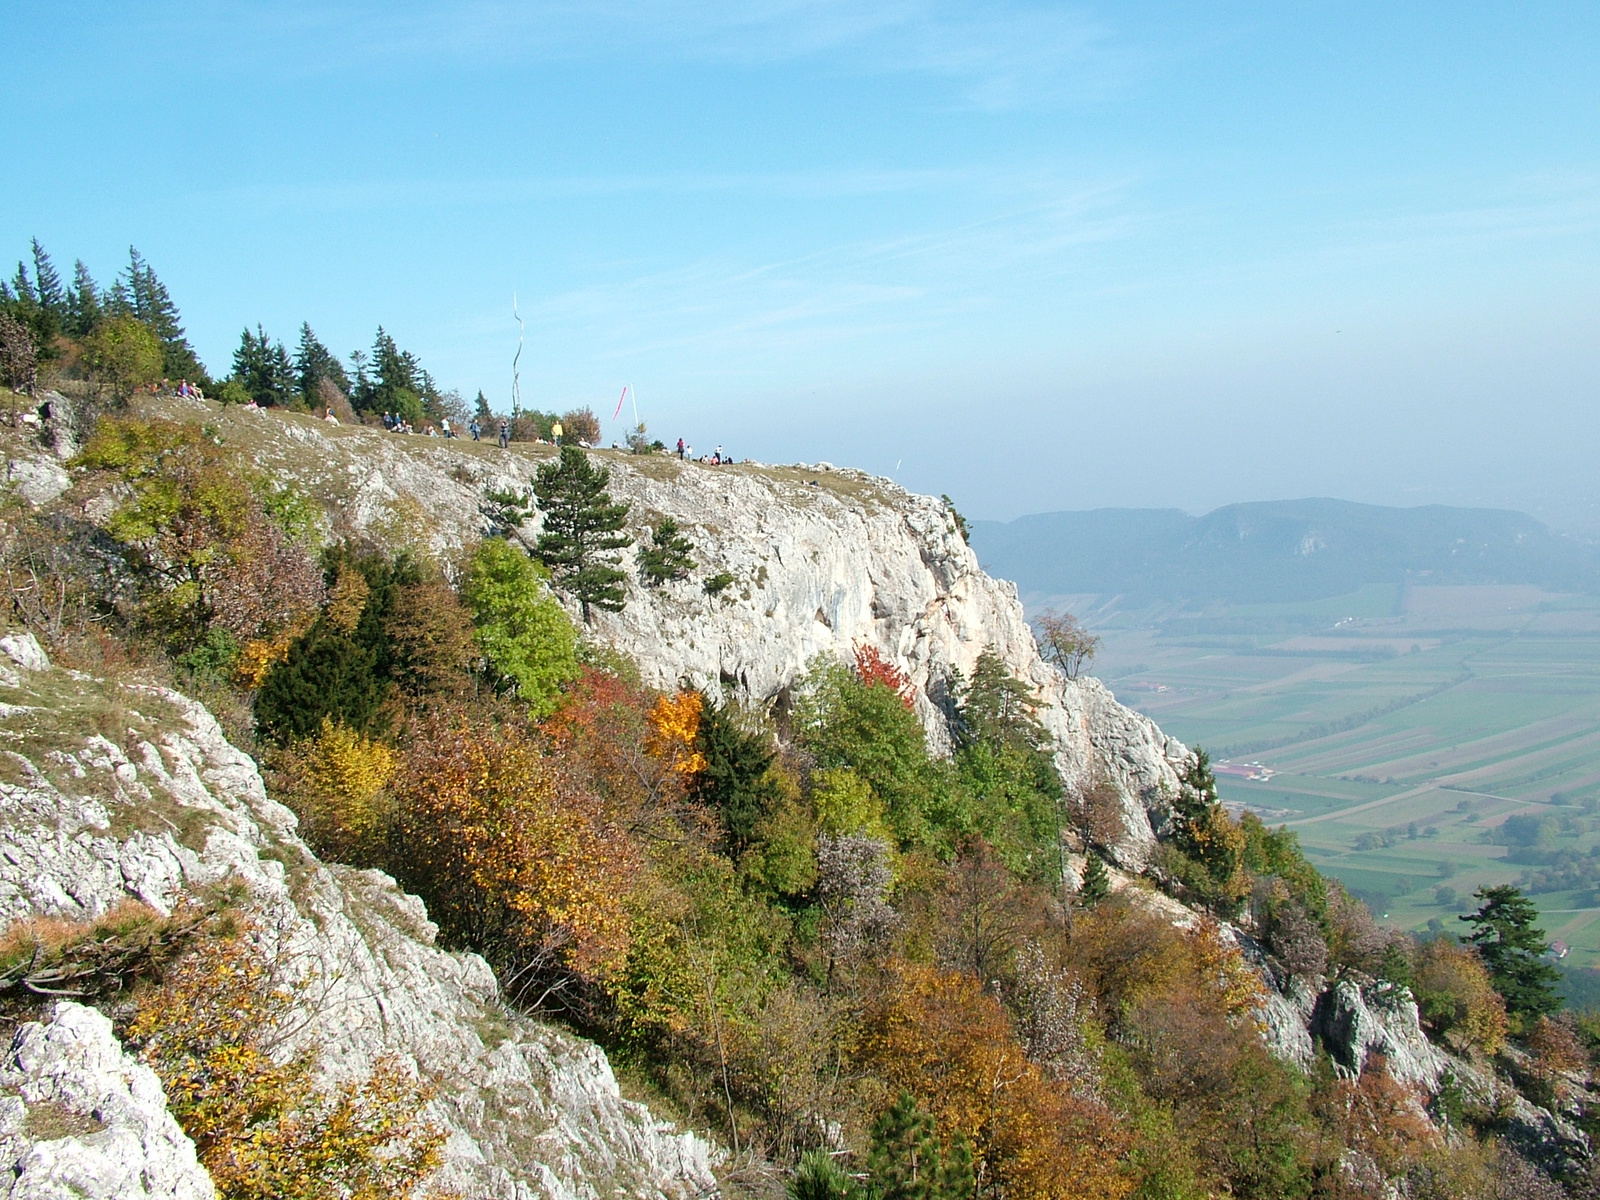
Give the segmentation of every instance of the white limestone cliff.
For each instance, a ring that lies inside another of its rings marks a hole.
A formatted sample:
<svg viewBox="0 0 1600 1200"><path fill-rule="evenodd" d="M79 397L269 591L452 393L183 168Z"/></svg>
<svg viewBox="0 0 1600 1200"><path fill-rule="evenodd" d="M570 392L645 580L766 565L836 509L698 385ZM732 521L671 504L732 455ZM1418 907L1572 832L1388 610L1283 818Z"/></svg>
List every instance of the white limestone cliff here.
<svg viewBox="0 0 1600 1200"><path fill-rule="evenodd" d="M295 815L268 797L253 760L228 742L212 716L198 704L165 689L119 686L50 667L30 635L15 635L0 642L16 683L0 678L0 831L0 924L28 916L92 917L131 897L166 912L185 895L230 878L242 884L287 956L317 982L305 993L316 1001L297 1037L318 1046L331 1080L364 1074L382 1054L395 1055L439 1089L430 1116L450 1132L440 1184L474 1200L588 1200L619 1193L651 1200L686 1200L715 1192L714 1147L655 1118L645 1106L625 1100L600 1048L513 1012L500 1002L494 975L481 957L440 950L422 904L381 873L333 867L320 863L297 837ZM48 1023L25 1026L0 1069L0 1156L40 1184L9 1196L209 1196L183 1182L186 1159L154 1077L129 1061L87 1010L67 1005ZM110 1158L135 1162L135 1141L163 1184L124 1189L100 1169ZM47 1100L82 1120L47 1130L27 1114ZM52 1062L76 1071L52 1093L45 1083L64 1074ZM50 1191L64 1171L81 1181ZM77 1100L99 1089L112 1101Z"/></svg>
<svg viewBox="0 0 1600 1200"><path fill-rule="evenodd" d="M887 479L828 466L711 465L601 450L594 457L610 469L612 496L631 505L630 531L641 539L661 516L673 516L693 541L698 568L693 578L654 589L631 582L624 612L594 614L594 634L632 655L651 683L666 687L686 679L715 690L736 689L760 702L778 701L817 654L849 659L858 645L873 645L917 684L917 710L937 751L950 745L944 717L935 700L953 668L969 675L980 653L990 647L1038 691L1040 719L1057 741L1057 765L1070 788L1084 789L1096 777L1116 784L1123 802L1122 831L1103 847L1117 863L1134 870L1145 865L1189 751L1090 677L1070 681L1040 658L1013 584L986 576L942 500L910 493ZM447 556L485 531L480 506L487 490L526 490L538 466L554 455L553 447L516 443L507 451L489 443L398 435L275 412L211 409L205 417L275 481L294 483L325 503L332 532L357 531L390 544L414 544ZM735 579L719 596L705 594L703 580L721 572ZM519 533L530 545L539 531L537 514Z"/></svg>

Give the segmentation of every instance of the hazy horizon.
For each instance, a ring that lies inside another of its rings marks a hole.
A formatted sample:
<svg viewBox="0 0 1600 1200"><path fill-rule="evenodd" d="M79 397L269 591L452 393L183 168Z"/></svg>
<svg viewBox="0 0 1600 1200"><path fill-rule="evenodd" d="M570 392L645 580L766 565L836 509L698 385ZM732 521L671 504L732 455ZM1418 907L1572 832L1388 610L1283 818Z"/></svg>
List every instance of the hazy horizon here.
<svg viewBox="0 0 1600 1200"><path fill-rule="evenodd" d="M527 323L524 402L549 409L589 404L608 421L622 385L632 383L652 433L767 461L847 461L955 501L981 519L1109 505L1209 510L1229 502L1293 496L1517 508L1561 529L1600 530L1591 448L1600 438L1600 13L1586 4L1401 11L1381 5L1102 5L808 2L565 6L464 3L95 8L16 4L7 23L22 64L3 81L12 161L28 165L0 200L13 257L37 234L67 276L77 256L104 282L135 244L169 284L202 359L223 371L246 324L291 343L303 319L340 355L369 346L380 323L448 386L507 405L516 340L512 295Z"/></svg>

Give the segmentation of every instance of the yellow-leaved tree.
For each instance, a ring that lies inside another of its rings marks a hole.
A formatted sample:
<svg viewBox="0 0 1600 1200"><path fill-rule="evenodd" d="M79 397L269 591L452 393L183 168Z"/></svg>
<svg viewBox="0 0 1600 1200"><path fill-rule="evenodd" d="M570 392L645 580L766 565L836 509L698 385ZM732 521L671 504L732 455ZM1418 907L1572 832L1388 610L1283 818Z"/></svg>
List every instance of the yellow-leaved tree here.
<svg viewBox="0 0 1600 1200"><path fill-rule="evenodd" d="M169 971L161 985L143 992L123 1035L162 1080L170 1110L193 1143L222 1200L386 1200L418 1196L439 1164L446 1133L426 1119L424 1110L433 1092L393 1058L380 1059L367 1076L325 1091L315 1084L317 1058L314 1052L286 1053L285 1035L302 991L248 925L233 935L207 937Z"/></svg>
<svg viewBox="0 0 1600 1200"><path fill-rule="evenodd" d="M386 863L395 806L387 789L399 760L395 750L325 716L315 737L298 740L273 757L273 783L281 798L298 814L302 836L322 858L362 867L382 866Z"/></svg>

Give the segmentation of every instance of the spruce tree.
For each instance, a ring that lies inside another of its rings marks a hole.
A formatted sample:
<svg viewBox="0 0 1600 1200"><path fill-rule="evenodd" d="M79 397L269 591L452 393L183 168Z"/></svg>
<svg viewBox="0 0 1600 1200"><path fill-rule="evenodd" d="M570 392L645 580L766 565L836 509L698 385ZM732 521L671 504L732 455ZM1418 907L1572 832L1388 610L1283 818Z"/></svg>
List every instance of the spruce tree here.
<svg viewBox="0 0 1600 1200"><path fill-rule="evenodd" d="M54 339L61 329L55 314L41 302L34 283L30 278L27 265L19 260L12 284L8 307L13 317L28 329L37 354L43 360L54 356Z"/></svg>
<svg viewBox="0 0 1600 1200"><path fill-rule="evenodd" d="M247 328L242 332L240 345L233 357L233 373L254 401L264 407L285 405L290 402L296 387L295 373L286 349L281 342L274 343L259 324L254 334Z"/></svg>
<svg viewBox="0 0 1600 1200"><path fill-rule="evenodd" d="M707 764L691 781L690 796L719 818L729 847L736 857L750 844L761 818L778 797L766 775L775 755L765 735L745 731L726 707L706 701L703 705L696 746Z"/></svg>
<svg viewBox="0 0 1600 1200"><path fill-rule="evenodd" d="M10 302L30 314L37 305L37 300L26 264L19 260L16 272L11 282L8 294ZM20 310L18 316L23 315Z"/></svg>
<svg viewBox="0 0 1600 1200"><path fill-rule="evenodd" d="M326 380L348 397L351 390L350 380L341 363L316 336L308 322L302 322L300 338L294 360L297 389L308 405L315 405L318 401L318 388L321 381Z"/></svg>
<svg viewBox="0 0 1600 1200"><path fill-rule="evenodd" d="M1110 878L1104 863L1098 855L1091 850L1088 854L1081 883L1077 895L1079 903L1086 909L1091 909L1110 895Z"/></svg>
<svg viewBox="0 0 1600 1200"><path fill-rule="evenodd" d="M1562 1004L1554 989L1560 973L1542 958L1549 946L1544 932L1537 924L1537 907L1514 885L1479 888L1475 895L1482 903L1477 912L1460 916L1474 928L1465 940L1476 948L1490 972L1493 985L1505 1001L1508 1013L1528 1020L1557 1011Z"/></svg>
<svg viewBox="0 0 1600 1200"><path fill-rule="evenodd" d="M119 279L114 293L131 314L152 328L162 343L164 373L170 378L185 378L205 381L208 376L187 340L177 308L165 286L135 248L130 246L126 280Z"/></svg>
<svg viewBox="0 0 1600 1200"><path fill-rule="evenodd" d="M31 244L34 267L35 289L40 306L58 322L67 315L67 298L60 278L48 254L35 237Z"/></svg>
<svg viewBox="0 0 1600 1200"><path fill-rule="evenodd" d="M675 520L665 516L652 530L652 544L638 553L639 570L646 586L657 587L667 582L686 578L696 565L691 556L693 545L681 532Z"/></svg>
<svg viewBox="0 0 1600 1200"><path fill-rule="evenodd" d="M475 402L475 415L480 424L486 426L493 420L491 408L481 388L477 394Z"/></svg>
<svg viewBox="0 0 1600 1200"><path fill-rule="evenodd" d="M562 447L559 458L538 468L533 489L545 518L535 552L551 572L554 585L579 600L586 624L594 607L618 612L626 605L625 573L617 567L618 552L634 540L622 530L630 505L614 503L605 489L609 481L609 470L592 465L584 451L574 446Z"/></svg>
<svg viewBox="0 0 1600 1200"><path fill-rule="evenodd" d="M75 262L73 287L67 301L68 314L66 319L67 329L70 335L77 338L86 337L103 318L101 297L97 285L85 264L80 259Z"/></svg>

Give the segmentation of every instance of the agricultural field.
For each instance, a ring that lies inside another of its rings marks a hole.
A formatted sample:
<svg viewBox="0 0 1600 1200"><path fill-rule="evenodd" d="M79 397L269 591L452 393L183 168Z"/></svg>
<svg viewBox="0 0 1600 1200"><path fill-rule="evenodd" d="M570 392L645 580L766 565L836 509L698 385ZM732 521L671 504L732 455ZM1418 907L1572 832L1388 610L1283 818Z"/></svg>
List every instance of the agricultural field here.
<svg viewBox="0 0 1600 1200"><path fill-rule="evenodd" d="M1150 715L1172 734L1212 753L1224 801L1296 830L1313 861L1403 928L1453 927L1481 885L1511 881L1528 889L1543 911L1547 933L1570 946L1566 967L1600 967L1600 598L1551 593L1524 586L1437 587L1385 585L1307 605L1216 606L1199 612L1155 608L1130 613L1091 597L1060 598L1105 638L1094 668L1123 701Z"/></svg>

